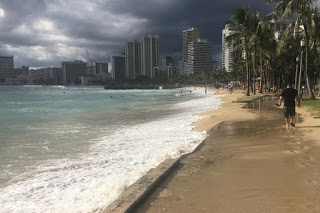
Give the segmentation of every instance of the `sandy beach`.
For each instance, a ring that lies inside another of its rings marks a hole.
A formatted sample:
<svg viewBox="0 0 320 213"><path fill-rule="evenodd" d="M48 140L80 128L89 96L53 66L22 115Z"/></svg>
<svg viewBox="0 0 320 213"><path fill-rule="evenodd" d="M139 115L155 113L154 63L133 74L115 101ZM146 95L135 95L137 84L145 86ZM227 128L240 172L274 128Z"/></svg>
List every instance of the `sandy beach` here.
<svg viewBox="0 0 320 213"><path fill-rule="evenodd" d="M320 212L320 143L318 139L320 128L319 120L315 119L303 108L297 109L296 128L285 129L282 110L275 106L277 98L270 98L266 100L259 100L245 109L243 103L231 103L244 95L242 90L237 90L230 94L224 90L218 95L226 95L222 97L223 103L220 109L203 113L207 117L195 123L197 131L208 130L209 136L196 151L180 159L177 169L168 176L156 189L134 212L266 212Z"/></svg>

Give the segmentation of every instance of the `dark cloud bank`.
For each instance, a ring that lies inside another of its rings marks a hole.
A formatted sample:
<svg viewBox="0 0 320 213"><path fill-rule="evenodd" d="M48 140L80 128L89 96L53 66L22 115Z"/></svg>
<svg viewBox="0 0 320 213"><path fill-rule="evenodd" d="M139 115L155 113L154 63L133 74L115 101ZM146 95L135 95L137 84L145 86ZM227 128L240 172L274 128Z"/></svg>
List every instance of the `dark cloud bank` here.
<svg viewBox="0 0 320 213"><path fill-rule="evenodd" d="M226 0L222 1L214 0L27 0L1 0L0 5L5 14L0 17L0 54L6 54L15 55L15 67L26 65L33 67L46 66L59 66L62 60L82 59L87 61L86 50L90 53L91 60L110 61L111 55L120 55L124 50L124 41L136 39L148 34L156 34L160 35L161 56L170 55L177 59L181 59L182 43L182 31L191 27L195 27L199 29L201 37L206 38L213 43L213 58L220 63L221 59L221 31L226 21L231 19L232 9L239 5L244 5L254 11L259 11L262 16L272 12L272 6L266 4L264 0Z"/></svg>

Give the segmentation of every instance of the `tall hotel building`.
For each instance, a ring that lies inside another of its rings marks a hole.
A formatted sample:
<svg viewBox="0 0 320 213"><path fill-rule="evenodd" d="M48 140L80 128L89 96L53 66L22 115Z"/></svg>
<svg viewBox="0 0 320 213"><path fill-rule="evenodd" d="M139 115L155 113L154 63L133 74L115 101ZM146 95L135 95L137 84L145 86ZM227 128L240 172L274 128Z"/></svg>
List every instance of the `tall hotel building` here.
<svg viewBox="0 0 320 213"><path fill-rule="evenodd" d="M138 76L141 75L141 47L140 42L139 40L136 40L132 41L126 42L125 47L125 78L130 79L134 79Z"/></svg>
<svg viewBox="0 0 320 213"><path fill-rule="evenodd" d="M188 48L188 72L191 73L197 73L207 71L212 71L212 43L207 41L207 39L198 39L197 41L193 41L189 43Z"/></svg>
<svg viewBox="0 0 320 213"><path fill-rule="evenodd" d="M232 59L232 53L234 49L235 45L235 44L230 45L226 43L225 38L234 33L234 31L232 27L228 24L226 24L225 27L222 32L222 66L227 72L231 72L232 70L232 65L231 67Z"/></svg>
<svg viewBox="0 0 320 213"><path fill-rule="evenodd" d="M126 77L125 76L126 72L125 74L125 57L121 56L113 56L112 59L112 78L115 80L125 80Z"/></svg>
<svg viewBox="0 0 320 213"><path fill-rule="evenodd" d="M182 74L189 74L188 67L188 47L189 43L193 41L197 41L199 38L199 31L195 28L191 28L187 30L184 30L183 33L183 58L182 60L178 62L179 69L179 73Z"/></svg>
<svg viewBox="0 0 320 213"><path fill-rule="evenodd" d="M190 29L183 31L183 60L186 61L188 60L188 56L189 52L188 49L189 43L194 41L198 41L199 37L199 31L195 28L190 28Z"/></svg>
<svg viewBox="0 0 320 213"><path fill-rule="evenodd" d="M82 61L75 60L74 62L62 62L62 82L64 85L73 84L80 84L81 82L80 77L86 75L87 67L87 63L86 63Z"/></svg>
<svg viewBox="0 0 320 213"><path fill-rule="evenodd" d="M154 78L153 73L153 69L154 67L158 67L160 64L160 59L159 40L159 36L157 35L148 35L147 37L143 37L140 39L141 45L141 74L149 77Z"/></svg>
<svg viewBox="0 0 320 213"><path fill-rule="evenodd" d="M13 77L14 75L14 63L13 56L0 56L0 83L1 81L4 82L6 77Z"/></svg>
<svg viewBox="0 0 320 213"><path fill-rule="evenodd" d="M130 41L125 43L125 77L129 79L134 79L141 75L145 75L149 77L153 78L153 68L159 66L160 60L159 37L158 35L147 35L149 36L143 37L139 40Z"/></svg>

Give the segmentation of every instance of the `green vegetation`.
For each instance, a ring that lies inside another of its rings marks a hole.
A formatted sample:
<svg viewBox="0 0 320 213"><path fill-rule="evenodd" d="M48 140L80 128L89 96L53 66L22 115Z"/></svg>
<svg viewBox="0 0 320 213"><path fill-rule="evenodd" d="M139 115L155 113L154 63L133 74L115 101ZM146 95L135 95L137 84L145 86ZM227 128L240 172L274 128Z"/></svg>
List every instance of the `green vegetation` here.
<svg viewBox="0 0 320 213"><path fill-rule="evenodd" d="M320 99L308 99L310 100L306 100L301 102L301 106L306 107L309 112L311 112L311 115L315 117L316 118L320 118Z"/></svg>
<svg viewBox="0 0 320 213"><path fill-rule="evenodd" d="M240 6L233 9L232 21L225 22L232 28L235 33L225 38L227 43L234 46L233 58L233 71L238 81L245 82L247 89L246 95L249 96L250 92L255 94L256 83L259 83L260 92L265 88L275 87L280 88L284 88L287 83L293 83L300 92L302 85L306 87L311 99L315 98L313 91L314 86L318 84L320 72L320 14L316 7L318 0L267 0L266 3L275 4L274 12L261 19L258 12L251 12L250 9ZM288 27L276 39L273 29L278 20L292 20Z"/></svg>

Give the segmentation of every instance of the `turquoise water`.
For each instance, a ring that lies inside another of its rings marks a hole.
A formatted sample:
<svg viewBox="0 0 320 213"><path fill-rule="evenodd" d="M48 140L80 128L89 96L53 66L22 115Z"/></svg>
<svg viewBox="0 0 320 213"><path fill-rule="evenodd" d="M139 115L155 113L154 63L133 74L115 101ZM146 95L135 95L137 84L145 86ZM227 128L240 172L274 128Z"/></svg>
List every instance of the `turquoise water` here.
<svg viewBox="0 0 320 213"><path fill-rule="evenodd" d="M199 119L191 114L216 108L220 105L220 99L210 95L206 95L201 91L187 92L180 89L170 90L129 90L119 91L105 90L100 87L29 86L0 86L0 170L0 194L2 195L0 212L62 212L69 212L90 211L98 207L103 207L113 200L123 191L124 187L131 184L151 168L156 166L168 157L175 157L193 150L197 144L205 138L205 134L192 132L189 124ZM62 201L58 197L69 198Z"/></svg>

